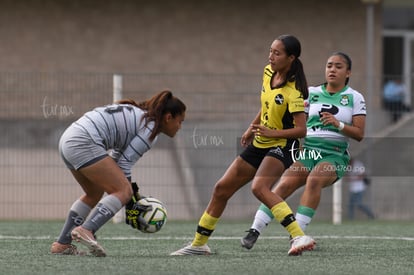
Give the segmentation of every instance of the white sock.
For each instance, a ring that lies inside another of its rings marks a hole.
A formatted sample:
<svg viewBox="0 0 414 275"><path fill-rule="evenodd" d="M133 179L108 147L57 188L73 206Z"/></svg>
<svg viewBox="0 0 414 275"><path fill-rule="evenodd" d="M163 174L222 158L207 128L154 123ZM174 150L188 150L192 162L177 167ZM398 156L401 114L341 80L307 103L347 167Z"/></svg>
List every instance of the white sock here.
<svg viewBox="0 0 414 275"><path fill-rule="evenodd" d="M256 230L260 233L261 233L264 228L273 220L273 217L270 217L267 213L260 209L258 209L255 215L255 217L253 223L251 227L252 228Z"/></svg>
<svg viewBox="0 0 414 275"><path fill-rule="evenodd" d="M295 218L299 225L303 232L306 228L310 222L311 222L312 218L302 214L296 213Z"/></svg>

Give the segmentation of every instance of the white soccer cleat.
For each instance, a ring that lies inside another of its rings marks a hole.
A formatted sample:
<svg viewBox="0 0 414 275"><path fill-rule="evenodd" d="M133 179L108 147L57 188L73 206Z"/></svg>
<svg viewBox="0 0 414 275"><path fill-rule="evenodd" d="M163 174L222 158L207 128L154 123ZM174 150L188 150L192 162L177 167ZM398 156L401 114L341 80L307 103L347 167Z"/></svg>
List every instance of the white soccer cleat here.
<svg viewBox="0 0 414 275"><path fill-rule="evenodd" d="M81 226L77 226L79 227L74 228L71 233L72 239L78 242L79 242L89 248L90 253L97 257L105 257L106 253L104 249L101 245L99 245L94 236L93 233L86 229Z"/></svg>
<svg viewBox="0 0 414 275"><path fill-rule="evenodd" d="M211 250L210 249L206 244L202 246L193 246L190 244L170 254L172 256L192 255L209 255L211 254Z"/></svg>
<svg viewBox="0 0 414 275"><path fill-rule="evenodd" d="M291 247L288 252L288 255L292 256L296 256L300 255L304 251L309 251L313 250L316 244L316 242L310 237L305 235L303 236L298 236L294 238L290 241Z"/></svg>

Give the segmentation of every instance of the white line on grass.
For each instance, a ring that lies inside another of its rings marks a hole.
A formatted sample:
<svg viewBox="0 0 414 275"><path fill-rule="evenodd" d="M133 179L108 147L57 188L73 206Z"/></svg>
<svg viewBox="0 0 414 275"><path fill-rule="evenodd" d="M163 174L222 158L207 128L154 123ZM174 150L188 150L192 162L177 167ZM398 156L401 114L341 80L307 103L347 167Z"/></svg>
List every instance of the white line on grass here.
<svg viewBox="0 0 414 275"><path fill-rule="evenodd" d="M317 239L365 239L388 240L395 240L414 241L414 237L406 237L402 236L398 237L384 236L333 236L323 235L321 236L311 236ZM162 236L156 237L150 236L146 237L132 236L124 237L126 236L119 236L117 237L100 237L99 240L117 240L121 241L130 240L189 240L192 238L186 237L178 237ZM51 236L20 236L4 235L0 235L0 240L50 240L55 238ZM216 240L231 240L240 239L240 237L218 236L214 236L209 239ZM286 239L289 237L283 236L263 236L259 239L271 240L278 239Z"/></svg>

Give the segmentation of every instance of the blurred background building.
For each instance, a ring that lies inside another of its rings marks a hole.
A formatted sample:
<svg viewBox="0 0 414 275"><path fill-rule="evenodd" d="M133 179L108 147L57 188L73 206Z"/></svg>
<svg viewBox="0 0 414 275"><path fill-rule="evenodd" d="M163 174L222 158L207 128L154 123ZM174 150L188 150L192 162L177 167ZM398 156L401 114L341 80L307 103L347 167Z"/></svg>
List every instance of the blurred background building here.
<svg viewBox="0 0 414 275"><path fill-rule="evenodd" d="M251 0L162 0L158 1L126 0L79 0L63 1L57 0L22 1L0 0L0 128L3 133L0 137L0 219L64 219L68 206L81 192L58 156L57 143L61 133L71 122L93 107L113 102L114 75L122 76L122 96L140 100L145 99L161 89L168 88L183 99L188 106L188 113L181 133L173 140L164 139L135 166L134 175L145 195L151 195L165 201L172 219L191 219L199 217L207 203L214 184L240 150L237 141L258 110L263 67L268 63L268 50L275 37L288 33L297 36L302 44L302 59L310 86L323 83L325 62L333 51L347 52L354 61L350 85L364 94L368 106L367 127L367 141L353 145L352 153L365 161L373 180L369 201L380 219L412 219L411 185L414 168L411 161L414 130L410 112L405 112L398 121L392 121L388 109L384 108L383 85L390 79L401 78L406 88L405 104L410 107L413 101L414 75L414 5L413 1L327 0L303 1L299 0L262 2ZM231 201L224 214L226 218L250 219L259 204L247 185ZM325 190L318 215L321 220L331 218L332 190ZM298 194L291 198L294 209ZM402 145L394 150L390 148L395 144Z"/></svg>

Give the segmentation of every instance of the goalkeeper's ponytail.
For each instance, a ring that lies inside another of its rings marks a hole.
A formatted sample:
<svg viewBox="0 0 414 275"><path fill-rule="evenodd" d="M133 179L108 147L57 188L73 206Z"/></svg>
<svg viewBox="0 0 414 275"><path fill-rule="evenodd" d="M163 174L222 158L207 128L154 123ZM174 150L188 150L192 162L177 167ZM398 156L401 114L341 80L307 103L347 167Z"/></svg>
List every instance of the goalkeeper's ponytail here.
<svg viewBox="0 0 414 275"><path fill-rule="evenodd" d="M186 110L186 106L181 100L174 96L171 91L165 90L145 101L138 103L136 106L146 111L143 119L145 119L147 125L150 121L154 121L154 129L149 139L154 139L157 134L158 134L160 125L162 118L165 114L170 113L174 119L178 115L184 114Z"/></svg>
<svg viewBox="0 0 414 275"><path fill-rule="evenodd" d="M146 112L142 119L145 120L145 126L152 121L154 122L154 129L150 137L151 140L155 138L159 131L160 123L162 118L164 114L170 113L174 119L178 115L184 114L186 110L186 106L181 100L174 96L170 90L164 90L151 98L147 100L138 103L131 99L125 99L115 102L121 104L128 104L133 105L141 109L146 111Z"/></svg>

